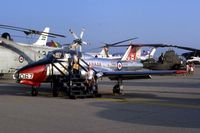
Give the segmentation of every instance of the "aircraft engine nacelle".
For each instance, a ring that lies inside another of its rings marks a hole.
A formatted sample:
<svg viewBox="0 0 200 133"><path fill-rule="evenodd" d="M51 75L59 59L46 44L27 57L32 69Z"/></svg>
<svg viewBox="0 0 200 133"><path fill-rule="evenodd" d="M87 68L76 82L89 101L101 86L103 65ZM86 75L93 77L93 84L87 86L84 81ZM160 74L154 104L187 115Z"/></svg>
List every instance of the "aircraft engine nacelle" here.
<svg viewBox="0 0 200 133"><path fill-rule="evenodd" d="M46 77L47 71L46 65L41 65L33 67L32 67L25 69L22 70L17 72L15 75L15 77L19 82L21 84L29 85L39 87L42 82L45 81Z"/></svg>

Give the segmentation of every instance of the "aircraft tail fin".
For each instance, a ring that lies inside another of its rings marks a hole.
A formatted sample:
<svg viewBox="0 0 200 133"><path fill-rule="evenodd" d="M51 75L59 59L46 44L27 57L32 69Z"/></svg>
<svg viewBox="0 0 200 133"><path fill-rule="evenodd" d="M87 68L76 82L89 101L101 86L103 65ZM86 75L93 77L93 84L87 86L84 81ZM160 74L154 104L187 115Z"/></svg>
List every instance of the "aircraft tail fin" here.
<svg viewBox="0 0 200 133"><path fill-rule="evenodd" d="M154 58L153 57L156 51L156 48L154 47L152 48L151 49L147 51L143 51L142 55L141 56L141 60L146 60L150 58Z"/></svg>
<svg viewBox="0 0 200 133"><path fill-rule="evenodd" d="M100 56L105 57L109 57L108 52L108 48L107 47L103 47L100 53L99 54Z"/></svg>
<svg viewBox="0 0 200 133"><path fill-rule="evenodd" d="M46 46L47 41L48 37L48 32L49 34L50 28L48 27L46 27L43 32L45 32L41 34L38 40L34 43L32 44L35 45L42 46Z"/></svg>
<svg viewBox="0 0 200 133"><path fill-rule="evenodd" d="M140 59L141 53L141 47L130 45L126 51L124 55L121 60L123 61L128 60L135 60Z"/></svg>
<svg viewBox="0 0 200 133"><path fill-rule="evenodd" d="M150 51L150 56L152 59L156 51L156 48L154 46Z"/></svg>

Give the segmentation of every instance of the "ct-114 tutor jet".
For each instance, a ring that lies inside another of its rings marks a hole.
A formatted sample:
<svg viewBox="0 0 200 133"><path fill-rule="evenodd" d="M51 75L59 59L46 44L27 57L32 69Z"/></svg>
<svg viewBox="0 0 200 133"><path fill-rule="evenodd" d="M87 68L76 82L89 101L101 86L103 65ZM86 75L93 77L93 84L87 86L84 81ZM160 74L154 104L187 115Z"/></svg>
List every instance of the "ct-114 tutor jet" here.
<svg viewBox="0 0 200 133"><path fill-rule="evenodd" d="M25 66L20 69L16 72L14 76L18 83L32 86L32 95L34 96L38 94L38 89L43 82L51 82L52 84L53 96L58 96L58 92L61 90L71 97L71 96L75 97L79 95L94 95L98 94L98 77L107 77L112 80L116 80L117 84L113 88L113 93L120 93L123 88L122 80L133 79L146 79L151 78L151 75L161 75L178 74L182 74L187 71L181 70L143 70L143 64L139 62L134 61L130 62L131 61L125 61L121 62L120 60L102 59L95 59L95 57L91 57L91 58L83 53L75 50L66 50L62 49L60 50L56 50L49 52L47 56L40 60ZM87 75L89 68L92 64L92 69L94 73L94 79L92 84L88 85L85 81L85 75ZM74 57L78 57L79 71L75 73L74 72L72 67L74 62ZM76 44L77 46L77 41Z"/></svg>

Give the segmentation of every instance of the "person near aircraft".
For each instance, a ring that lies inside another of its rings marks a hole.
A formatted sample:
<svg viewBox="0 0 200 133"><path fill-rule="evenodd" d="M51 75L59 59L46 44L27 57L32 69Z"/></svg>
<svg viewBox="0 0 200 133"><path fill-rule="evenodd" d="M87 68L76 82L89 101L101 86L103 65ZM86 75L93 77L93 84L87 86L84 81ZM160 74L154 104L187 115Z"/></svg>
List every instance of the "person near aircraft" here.
<svg viewBox="0 0 200 133"><path fill-rule="evenodd" d="M162 52L158 60L158 61L163 64L164 58L164 54Z"/></svg>
<svg viewBox="0 0 200 133"><path fill-rule="evenodd" d="M188 61L186 64L186 69L188 75L190 72L190 67Z"/></svg>
<svg viewBox="0 0 200 133"><path fill-rule="evenodd" d="M84 84L85 86L85 90L87 93L91 93L92 94L95 90L95 85L94 87L95 83L94 72L92 69L92 67L90 64L87 69L87 71L85 75L85 80Z"/></svg>
<svg viewBox="0 0 200 133"><path fill-rule="evenodd" d="M94 71L92 70L92 66L90 64L88 67L88 70L86 74L86 83L91 84L94 80Z"/></svg>
<svg viewBox="0 0 200 133"><path fill-rule="evenodd" d="M187 62L186 67L187 74L189 74L189 75L194 73L194 63L190 62Z"/></svg>
<svg viewBox="0 0 200 133"><path fill-rule="evenodd" d="M77 55L74 55L72 69L73 67L73 74L77 76L79 73L79 59Z"/></svg>
<svg viewBox="0 0 200 133"><path fill-rule="evenodd" d="M194 63L190 62L189 65L189 74L193 74L194 72Z"/></svg>

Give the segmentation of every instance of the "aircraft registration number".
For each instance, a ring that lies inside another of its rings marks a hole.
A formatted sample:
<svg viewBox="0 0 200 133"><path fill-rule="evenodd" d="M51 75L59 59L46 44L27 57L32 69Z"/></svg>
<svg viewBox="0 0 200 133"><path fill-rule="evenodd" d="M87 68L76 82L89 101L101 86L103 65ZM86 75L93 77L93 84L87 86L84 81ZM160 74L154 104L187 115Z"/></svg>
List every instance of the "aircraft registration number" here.
<svg viewBox="0 0 200 133"><path fill-rule="evenodd" d="M33 74L31 73L20 73L19 76L20 79L32 79L33 78Z"/></svg>

